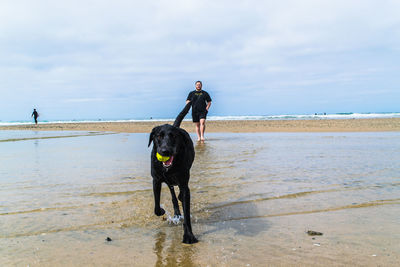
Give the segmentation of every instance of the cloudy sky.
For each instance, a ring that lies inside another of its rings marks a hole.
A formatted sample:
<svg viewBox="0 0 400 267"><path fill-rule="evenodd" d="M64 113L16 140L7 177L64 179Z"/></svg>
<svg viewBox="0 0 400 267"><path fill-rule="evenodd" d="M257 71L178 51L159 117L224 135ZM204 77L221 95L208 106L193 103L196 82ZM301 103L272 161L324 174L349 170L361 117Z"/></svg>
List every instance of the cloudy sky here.
<svg viewBox="0 0 400 267"><path fill-rule="evenodd" d="M105 1L101 0L57 1L5 0L0 2L0 121L28 120L33 107L37 108L44 119L113 119L174 117L183 106L187 95L194 87L194 82L199 79L214 100L210 115L256 115L355 112L400 112L400 1L336 0L266 1L204 0Z"/></svg>

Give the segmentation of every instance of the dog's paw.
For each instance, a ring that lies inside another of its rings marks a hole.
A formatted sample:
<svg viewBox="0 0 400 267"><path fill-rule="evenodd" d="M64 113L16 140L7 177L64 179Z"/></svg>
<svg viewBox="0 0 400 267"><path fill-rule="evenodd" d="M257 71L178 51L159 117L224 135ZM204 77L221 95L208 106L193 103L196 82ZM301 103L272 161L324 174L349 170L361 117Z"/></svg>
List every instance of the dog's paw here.
<svg viewBox="0 0 400 267"><path fill-rule="evenodd" d="M182 242L186 244L193 244L198 242L197 238L192 234L184 234L183 239L183 241Z"/></svg>
<svg viewBox="0 0 400 267"><path fill-rule="evenodd" d="M184 218L182 217L184 216L178 215L174 215L174 216L172 219L169 215L168 218L169 219L167 219L170 224L178 225Z"/></svg>
<svg viewBox="0 0 400 267"><path fill-rule="evenodd" d="M165 214L165 210L163 208L159 208L158 210L156 207L154 211L155 215L160 216L164 215Z"/></svg>
<svg viewBox="0 0 400 267"><path fill-rule="evenodd" d="M180 220L184 218L180 213L175 213L173 218L179 220Z"/></svg>

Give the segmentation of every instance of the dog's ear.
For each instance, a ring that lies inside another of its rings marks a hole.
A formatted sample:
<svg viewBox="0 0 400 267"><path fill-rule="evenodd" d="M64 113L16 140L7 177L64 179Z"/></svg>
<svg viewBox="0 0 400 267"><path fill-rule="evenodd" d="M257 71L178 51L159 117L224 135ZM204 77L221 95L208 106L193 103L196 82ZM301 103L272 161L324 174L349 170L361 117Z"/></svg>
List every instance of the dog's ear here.
<svg viewBox="0 0 400 267"><path fill-rule="evenodd" d="M184 129L178 128L178 134L179 138L178 139L181 144L186 145L190 145L187 142L188 138L186 137L188 137L188 133L183 130ZM190 137L189 138L190 140Z"/></svg>
<svg viewBox="0 0 400 267"><path fill-rule="evenodd" d="M153 128L151 134L150 132L148 147L149 147L154 138L155 134L158 132L159 128L159 126Z"/></svg>

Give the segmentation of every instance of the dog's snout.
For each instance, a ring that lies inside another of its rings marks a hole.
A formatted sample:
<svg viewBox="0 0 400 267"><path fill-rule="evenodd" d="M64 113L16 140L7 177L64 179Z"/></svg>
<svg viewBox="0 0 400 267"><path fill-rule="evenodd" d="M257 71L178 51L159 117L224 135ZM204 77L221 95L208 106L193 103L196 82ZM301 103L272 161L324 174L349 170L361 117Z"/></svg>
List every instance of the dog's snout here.
<svg viewBox="0 0 400 267"><path fill-rule="evenodd" d="M171 151L170 150L166 148L162 148L160 151L162 155L170 155L171 153Z"/></svg>

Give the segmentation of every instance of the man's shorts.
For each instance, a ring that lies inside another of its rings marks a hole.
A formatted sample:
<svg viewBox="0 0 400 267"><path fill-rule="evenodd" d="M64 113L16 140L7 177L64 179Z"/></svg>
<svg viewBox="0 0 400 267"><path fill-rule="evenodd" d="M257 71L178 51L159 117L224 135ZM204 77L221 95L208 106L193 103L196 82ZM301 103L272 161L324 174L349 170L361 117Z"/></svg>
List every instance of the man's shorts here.
<svg viewBox="0 0 400 267"><path fill-rule="evenodd" d="M193 122L199 122L201 118L202 119L206 119L207 113L209 112L205 111L200 111L202 112L195 111L197 112L192 112L192 118Z"/></svg>

